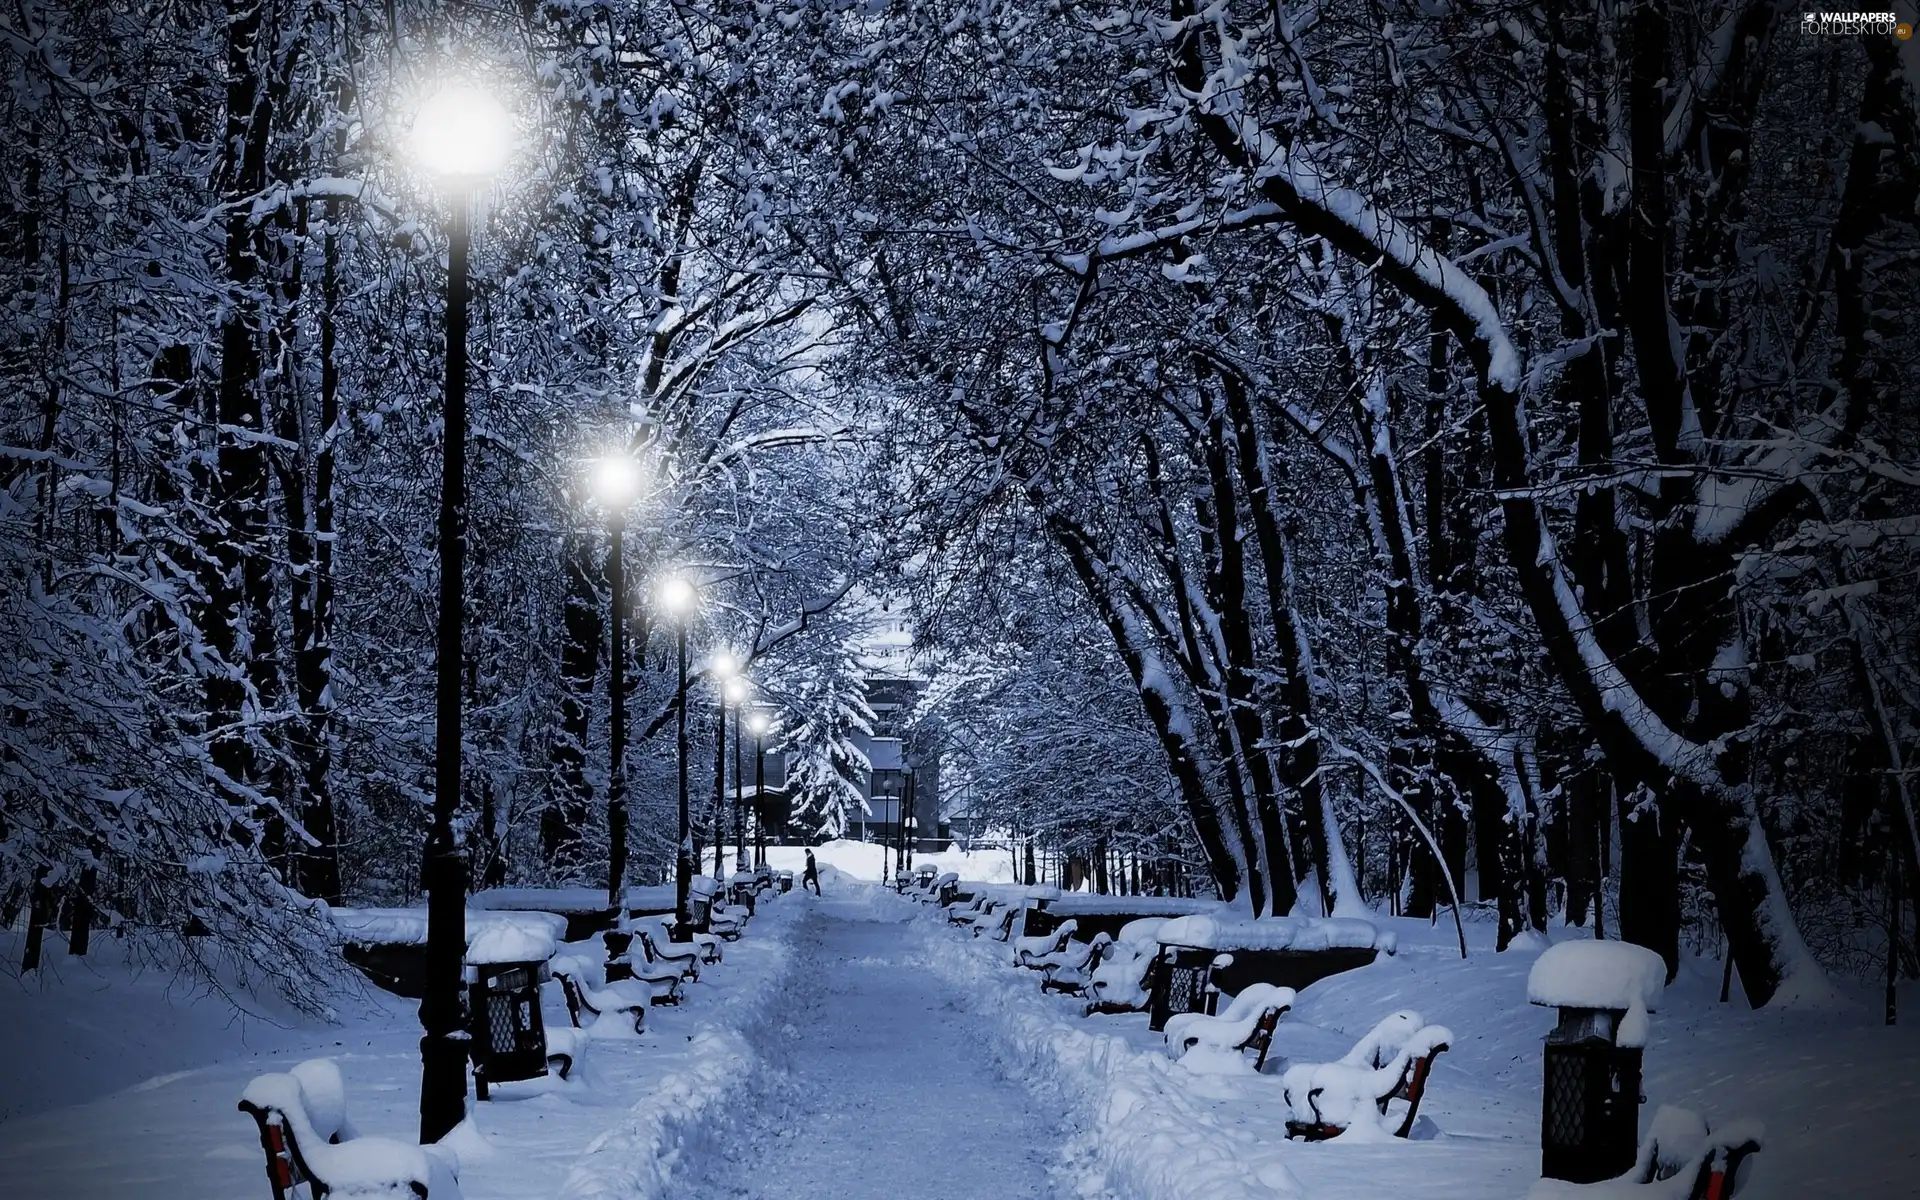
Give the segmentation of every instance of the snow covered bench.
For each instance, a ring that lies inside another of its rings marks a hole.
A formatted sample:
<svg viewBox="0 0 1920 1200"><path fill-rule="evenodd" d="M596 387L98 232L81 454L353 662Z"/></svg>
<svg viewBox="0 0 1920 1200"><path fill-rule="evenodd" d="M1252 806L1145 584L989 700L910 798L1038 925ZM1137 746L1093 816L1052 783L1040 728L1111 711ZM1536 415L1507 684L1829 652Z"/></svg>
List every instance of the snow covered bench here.
<svg viewBox="0 0 1920 1200"><path fill-rule="evenodd" d="M358 1136L345 1114L344 1086L336 1063L321 1058L297 1064L289 1072L259 1075L245 1088L238 1108L254 1118L266 1158L266 1170L274 1200L292 1200L295 1189L304 1186L313 1200L327 1197L414 1200L460 1200L457 1158L448 1147L418 1145L387 1138Z"/></svg>
<svg viewBox="0 0 1920 1200"><path fill-rule="evenodd" d="M975 916L981 913L988 901L986 893L975 893L962 897L958 897L952 902L945 906L947 920L950 925L971 925Z"/></svg>
<svg viewBox="0 0 1920 1200"><path fill-rule="evenodd" d="M1287 1136L1319 1141L1354 1131L1367 1140L1380 1140L1389 1135L1405 1138L1413 1127L1434 1059L1448 1048L1453 1034L1443 1026L1423 1024L1417 1013L1406 1009L1386 1017L1337 1063L1291 1065L1281 1077L1283 1098L1289 1114L1286 1124ZM1396 1128L1388 1128L1389 1105L1399 1099L1408 1105Z"/></svg>
<svg viewBox="0 0 1920 1200"><path fill-rule="evenodd" d="M1641 1141L1633 1168L1618 1178L1585 1185L1544 1179L1533 1184L1527 1200L1731 1200L1742 1181L1739 1168L1760 1149L1765 1130L1755 1121L1735 1121L1714 1131L1694 1112L1664 1105L1656 1111L1645 1138Z"/></svg>
<svg viewBox="0 0 1920 1200"><path fill-rule="evenodd" d="M630 928L610 931L602 935L605 942L605 960L599 972L607 983L636 980L649 986L656 1004L677 1004L680 998L683 974L679 964L660 964L647 953L644 943L636 947L636 932Z"/></svg>
<svg viewBox="0 0 1920 1200"><path fill-rule="evenodd" d="M1018 902L1002 900L990 900L971 923L973 936L991 935L997 940L1007 940L1019 911Z"/></svg>
<svg viewBox="0 0 1920 1200"><path fill-rule="evenodd" d="M682 947L690 945L697 950L700 963L711 965L722 962L721 938L713 934L691 933L686 943L675 943L672 938L674 921L672 915L662 915L652 922L648 933L656 938L656 946Z"/></svg>
<svg viewBox="0 0 1920 1200"><path fill-rule="evenodd" d="M1012 943L1014 965L1030 969L1042 969L1042 960L1064 949L1078 925L1074 920L1068 920L1059 925L1053 932L1036 936L1015 938Z"/></svg>
<svg viewBox="0 0 1920 1200"><path fill-rule="evenodd" d="M1240 1052L1256 1050L1255 1071L1263 1067L1270 1049L1272 1036L1279 1020L1292 1006L1296 997L1294 989L1258 983L1248 986L1235 996L1225 1012L1213 1016L1191 1013L1174 1015L1169 1019L1165 1032L1168 1049L1177 1057L1198 1046Z"/></svg>
<svg viewBox="0 0 1920 1200"><path fill-rule="evenodd" d="M1089 943L1068 942L1058 951L1039 960L1042 973L1041 993L1058 992L1070 994L1081 994L1090 981L1091 975L1111 945L1111 936L1101 932Z"/></svg>
<svg viewBox="0 0 1920 1200"><path fill-rule="evenodd" d="M663 948L647 930L637 930L636 936L648 962L658 968L678 970L683 978L690 981L697 981L699 977L699 961L701 952L695 944L665 942Z"/></svg>
<svg viewBox="0 0 1920 1200"><path fill-rule="evenodd" d="M1089 1002L1084 1011L1089 1016L1098 1013L1114 1014L1146 1011L1151 1003L1151 976L1158 951L1156 936L1166 918L1143 917L1126 924L1100 965L1093 971L1087 991Z"/></svg>
<svg viewBox="0 0 1920 1200"><path fill-rule="evenodd" d="M669 993L671 998L664 998L655 990L657 985L636 979L619 979L609 982L599 977L592 960L581 956L561 955L551 961L549 968L551 976L561 983L570 1021L576 1029L582 1027L581 1012L594 1017L596 1027L601 1017L610 1014L625 1014L631 1021L635 1034L644 1032L647 1010L654 1003L678 1003L677 991ZM677 976L668 986L677 989Z"/></svg>

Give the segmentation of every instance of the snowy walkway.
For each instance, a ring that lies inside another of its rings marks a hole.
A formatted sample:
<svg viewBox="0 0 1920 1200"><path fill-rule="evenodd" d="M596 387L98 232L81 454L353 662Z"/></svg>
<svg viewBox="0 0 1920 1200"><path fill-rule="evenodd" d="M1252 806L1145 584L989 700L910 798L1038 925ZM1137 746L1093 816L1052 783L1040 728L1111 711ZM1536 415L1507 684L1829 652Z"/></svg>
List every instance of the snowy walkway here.
<svg viewBox="0 0 1920 1200"><path fill-rule="evenodd" d="M843 901L831 895L797 938L795 961L802 964L788 997L793 1009L780 1029L788 1078L777 1083L732 1155L696 1168L687 1192L700 1200L784 1200L799 1196L831 1196L836 1200L896 1200L900 1197L936 1197L940 1200L1039 1200L1057 1195L1047 1169L1057 1156L1057 1119L1035 1108L1023 1085L999 1075L985 1052L987 1035L957 1001L952 986L907 963L916 945L899 922L906 915L889 896Z"/></svg>

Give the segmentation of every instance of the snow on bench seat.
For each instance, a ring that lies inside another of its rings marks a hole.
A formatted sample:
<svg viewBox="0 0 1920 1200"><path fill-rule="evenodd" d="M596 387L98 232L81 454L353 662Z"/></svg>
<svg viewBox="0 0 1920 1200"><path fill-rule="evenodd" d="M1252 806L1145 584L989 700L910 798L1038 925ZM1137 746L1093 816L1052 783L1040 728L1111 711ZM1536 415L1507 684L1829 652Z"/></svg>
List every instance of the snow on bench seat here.
<svg viewBox="0 0 1920 1200"><path fill-rule="evenodd" d="M1546 1179L1535 1182L1528 1193L1528 1200L1727 1200L1730 1185L1737 1182L1740 1162L1760 1150L1765 1130L1759 1122L1748 1120L1728 1122L1717 1130L1710 1130L1706 1121L1690 1110L1664 1105L1657 1110L1638 1149L1634 1166L1619 1178L1586 1184Z"/></svg>
<svg viewBox="0 0 1920 1200"><path fill-rule="evenodd" d="M1012 943L1014 965L1037 969L1039 960L1063 948L1077 927L1077 922L1069 918L1049 934L1015 938Z"/></svg>
<svg viewBox="0 0 1920 1200"><path fill-rule="evenodd" d="M287 1197L295 1186L310 1181L318 1185L311 1190L344 1200L460 1200L457 1157L448 1146L427 1147L388 1138L352 1136L344 1116L344 1089L337 1089L338 1069L317 1070L312 1062L295 1067L295 1073L272 1073L255 1077L244 1090L238 1107L253 1116L260 1131L270 1182L277 1197Z"/></svg>
<svg viewBox="0 0 1920 1200"><path fill-rule="evenodd" d="M1150 1003L1147 976L1158 950L1157 935L1168 919L1161 917L1142 917L1124 926L1105 958L1093 972L1087 991L1090 998L1086 1014L1145 1011Z"/></svg>
<svg viewBox="0 0 1920 1200"><path fill-rule="evenodd" d="M1282 1097L1288 1111L1288 1134L1311 1138L1338 1136L1348 1140L1380 1141L1407 1136L1413 1125L1433 1059L1449 1047L1454 1035L1444 1026L1424 1024L1416 1011L1402 1010L1383 1019L1344 1056L1334 1063L1292 1065L1281 1075ZM1389 1126L1388 1105L1394 1099L1405 1099L1409 1106L1395 1126Z"/></svg>
<svg viewBox="0 0 1920 1200"><path fill-rule="evenodd" d="M1256 983L1248 986L1235 996L1225 1011L1215 1015L1184 1013L1169 1017L1164 1036L1170 1052L1177 1058L1196 1048L1237 1053L1247 1047L1257 1050L1256 1071L1264 1065L1274 1024L1295 1003L1295 989Z"/></svg>

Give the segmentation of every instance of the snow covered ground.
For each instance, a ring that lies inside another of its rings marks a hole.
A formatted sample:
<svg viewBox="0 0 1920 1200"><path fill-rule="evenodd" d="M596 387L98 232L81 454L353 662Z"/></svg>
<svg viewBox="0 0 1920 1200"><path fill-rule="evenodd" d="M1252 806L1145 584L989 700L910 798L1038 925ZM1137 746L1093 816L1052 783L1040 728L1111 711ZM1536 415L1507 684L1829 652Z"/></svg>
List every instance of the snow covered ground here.
<svg viewBox="0 0 1920 1200"><path fill-rule="evenodd" d="M91 967L60 958L61 981L43 989L0 981L7 1056L26 1055L32 1069L23 1085L6 1072L14 1116L0 1123L0 1197L75 1200L258 1200L267 1195L262 1156L252 1122L235 1107L249 1079L309 1057L333 1057L344 1072L349 1112L362 1133L408 1138L417 1133L418 1027L414 1003L375 993L333 1028L234 1021L231 1008L215 998L168 994L159 975L130 976L103 958ZM727 945L724 963L705 969L680 1008L653 1009L646 1034L634 1038L629 1027L589 1041L572 1078L501 1085L453 1137L462 1161L461 1188L468 1200L649 1200L669 1194L666 1180L691 1157L706 1156L727 1137L760 1075L758 1051L791 967L790 939L813 899L795 894L762 905L743 940ZM549 1027L569 1022L556 984L542 995ZM60 1078L61 1063L71 1064L74 1080Z"/></svg>
<svg viewBox="0 0 1920 1200"><path fill-rule="evenodd" d="M677 1194L705 1200L775 1200L830 1196L838 1200L1039 1200L1059 1194L1049 1172L1058 1164L1059 1120L979 1054L986 1032L943 980L923 970L900 923L909 915L891 893L829 879L819 918L802 933L795 954L801 965L783 1002L784 1020L773 1056L783 1064L760 1109L728 1154L711 1156Z"/></svg>
<svg viewBox="0 0 1920 1200"><path fill-rule="evenodd" d="M914 853L912 861L916 871L924 865L933 867L940 872L955 871L965 880L993 883L1011 883L1015 881L1013 856L1004 849L969 851L952 849L932 854ZM894 860L890 849L878 843L836 839L813 847L817 862L823 867L830 866L856 879L878 881L891 869ZM804 866L806 848L799 846L774 846L767 849L768 863L777 870L793 870L798 875Z"/></svg>
<svg viewBox="0 0 1920 1200"><path fill-rule="evenodd" d="M1473 957L1460 961L1447 926L1391 919L1398 954L1305 989L1279 1027L1266 1075L1234 1061L1173 1062L1141 1014L1082 1018L1077 1000L1039 995L1036 975L1010 967L1007 945L964 937L929 908L853 880L823 855L824 901L797 892L768 903L679 1009L654 1009L648 1034L591 1040L573 1081L504 1086L457 1136L469 1200L772 1200L776 1197L1139 1200L1495 1200L1524 1197L1537 1174L1541 1042L1554 1014L1525 1002L1534 950L1492 954L1488 926L1468 925ZM351 1112L363 1132L406 1137L416 1128L418 1030L412 1003L370 994L328 1028L267 1009L241 1019L223 1002L178 991L162 971L133 972L105 941L86 964L55 954L46 986L0 981L7 1115L0 1123L0 1198L258 1200L266 1194L259 1148L236 1098L253 1075L321 1054L341 1063ZM1920 1109L1920 1032L1880 1026L1877 1009L1753 1013L1716 1002L1718 968L1696 962L1666 991L1650 1023L1643 1123L1659 1104L1687 1105L1717 1123L1748 1116L1764 1121L1768 1139L1742 1200L1790 1200L1823 1195L1904 1195L1920 1161L1907 1116ZM1286 1142L1277 1074L1292 1062L1334 1060L1383 1014L1409 1007L1455 1031L1451 1050L1437 1061L1413 1139L1379 1144ZM567 1023L558 993L546 998L549 1024Z"/></svg>
<svg viewBox="0 0 1920 1200"><path fill-rule="evenodd" d="M1376 1199L1382 1196L1469 1200L1524 1196L1538 1173L1542 1042L1555 1014L1526 1004L1526 978L1537 952L1492 953L1489 927L1469 925L1471 958L1459 959L1451 928L1406 919L1379 922L1398 936L1399 954L1306 988L1279 1026L1265 1076L1238 1062L1175 1063L1143 1014L1081 1017L1078 1000L1040 996L1034 974L1012 968L1005 944L967 939L929 916L914 924L923 964L957 988L995 1026L994 1051L1076 1119L1075 1153L1092 1175L1086 1194L1132 1200ZM1757 1013L1717 1002L1718 965L1694 962L1666 993L1647 1048L1642 1128L1661 1103L1693 1108L1714 1123L1758 1117L1769 1134L1741 1200L1800 1200L1817 1195L1908 1195L1920 1160L1908 1117L1920 1108L1920 1030L1881 1026L1877 1009ZM1278 1075L1292 1061L1332 1061L1386 1014L1405 1007L1455 1031L1451 1051L1438 1058L1412 1139L1384 1144L1304 1143L1285 1141Z"/></svg>

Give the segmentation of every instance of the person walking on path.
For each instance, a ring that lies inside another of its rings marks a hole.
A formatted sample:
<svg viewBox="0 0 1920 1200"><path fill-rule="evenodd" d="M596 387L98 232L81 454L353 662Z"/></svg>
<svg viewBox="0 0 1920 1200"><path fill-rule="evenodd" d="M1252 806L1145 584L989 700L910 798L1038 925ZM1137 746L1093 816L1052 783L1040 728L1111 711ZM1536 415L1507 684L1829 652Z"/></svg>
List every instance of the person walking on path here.
<svg viewBox="0 0 1920 1200"><path fill-rule="evenodd" d="M812 849L807 849L802 883L803 889L810 885L817 896L821 895L818 870Z"/></svg>

